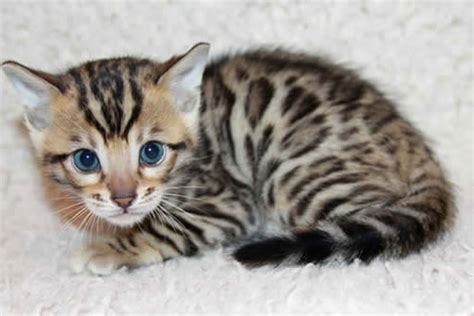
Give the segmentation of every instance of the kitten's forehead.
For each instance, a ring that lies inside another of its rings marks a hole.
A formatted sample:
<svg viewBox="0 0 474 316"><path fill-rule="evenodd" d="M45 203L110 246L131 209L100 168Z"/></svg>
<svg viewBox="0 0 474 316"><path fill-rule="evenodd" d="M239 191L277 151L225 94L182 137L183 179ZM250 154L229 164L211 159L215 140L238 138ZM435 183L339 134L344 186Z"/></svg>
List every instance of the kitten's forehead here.
<svg viewBox="0 0 474 316"><path fill-rule="evenodd" d="M131 128L143 112L144 106L144 94L147 90L155 88L160 77L169 67L170 62L162 64L155 63L147 59L126 58L121 58L97 60L80 65L67 71L69 86L68 92L77 102L78 108L82 111L87 122L100 132L105 139L117 136L126 138Z"/></svg>
<svg viewBox="0 0 474 316"><path fill-rule="evenodd" d="M145 59L124 58L93 61L71 69L67 73L68 83L68 92L55 101L55 122L51 131L54 135L48 139L55 139L54 147L67 147L66 143L84 144L96 149L102 144L111 148L116 148L116 143L120 143L124 140L141 142L158 135L173 143L182 142L187 136L187 132L179 116L171 105L165 89L159 87L157 82L168 66L151 62ZM58 143L58 139L65 140Z"/></svg>
<svg viewBox="0 0 474 316"><path fill-rule="evenodd" d="M117 136L125 138L133 125L140 115L143 107L143 88L153 82L159 74L154 64L147 60L140 60L128 58L118 59L101 60L87 63L67 71L71 79L71 90L77 100L78 108L82 111L87 122L100 132L105 139Z"/></svg>

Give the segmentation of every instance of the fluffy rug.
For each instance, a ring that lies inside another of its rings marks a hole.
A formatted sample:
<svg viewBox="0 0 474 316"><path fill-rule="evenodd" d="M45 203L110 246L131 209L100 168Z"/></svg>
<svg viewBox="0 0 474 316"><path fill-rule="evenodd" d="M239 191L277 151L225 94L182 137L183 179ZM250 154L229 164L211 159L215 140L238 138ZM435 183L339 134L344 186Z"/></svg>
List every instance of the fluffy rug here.
<svg viewBox="0 0 474 316"><path fill-rule="evenodd" d="M473 6L472 2L349 2L270 1L266 2L130 2L35 2L1 1L1 35L0 60L12 59L52 72L91 58L130 54L163 59L175 53L181 53L198 41L212 42L212 55L262 44L271 44L323 54L358 69L400 104L400 110L427 134L456 187L459 212L456 224L451 234L430 249L400 261L377 261L368 266L353 264L349 266L336 265L247 270L230 259L223 250L213 251L200 258L181 259L132 271L122 270L108 277L72 274L64 263L68 253L80 239L77 234L64 230L54 219L42 196L38 176L26 143L13 126L22 111L17 94L1 74L0 170L1 214L0 245L0 314L165 314L229 314L348 313L442 313L473 314L473 89Z"/></svg>

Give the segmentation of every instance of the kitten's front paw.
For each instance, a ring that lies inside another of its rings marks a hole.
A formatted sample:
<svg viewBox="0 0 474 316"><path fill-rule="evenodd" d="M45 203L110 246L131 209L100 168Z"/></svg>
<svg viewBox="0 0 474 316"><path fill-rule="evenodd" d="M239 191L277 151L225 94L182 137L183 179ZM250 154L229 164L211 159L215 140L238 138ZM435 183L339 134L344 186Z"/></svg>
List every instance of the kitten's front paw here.
<svg viewBox="0 0 474 316"><path fill-rule="evenodd" d="M78 273L85 271L88 271L97 275L107 275L130 262L130 258L114 249L107 243L100 244L100 243L88 245L76 253L70 258L69 265L73 272Z"/></svg>

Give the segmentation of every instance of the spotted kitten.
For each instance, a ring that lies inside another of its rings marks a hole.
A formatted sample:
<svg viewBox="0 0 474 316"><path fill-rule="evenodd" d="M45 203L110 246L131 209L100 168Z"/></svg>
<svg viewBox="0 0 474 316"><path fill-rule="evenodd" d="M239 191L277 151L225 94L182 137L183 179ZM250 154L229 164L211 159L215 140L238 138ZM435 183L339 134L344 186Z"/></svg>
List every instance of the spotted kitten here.
<svg viewBox="0 0 474 316"><path fill-rule="evenodd" d="M163 63L134 58L118 58L88 62L58 75L47 74L10 61L3 64L3 69L21 95L26 106L26 122L38 156L48 192L62 219L82 229L96 232L98 237L78 254L72 262L74 270L106 274L122 266L141 266L183 255L189 256L220 244L245 243L233 253L236 259L249 266L288 263L321 263L334 259L370 261L377 256L402 257L417 251L440 236L452 224L454 208L449 186L440 167L418 131L402 118L393 105L374 87L349 71L316 57L282 51L257 50L225 57L206 65L210 45L198 44L185 54Z"/></svg>

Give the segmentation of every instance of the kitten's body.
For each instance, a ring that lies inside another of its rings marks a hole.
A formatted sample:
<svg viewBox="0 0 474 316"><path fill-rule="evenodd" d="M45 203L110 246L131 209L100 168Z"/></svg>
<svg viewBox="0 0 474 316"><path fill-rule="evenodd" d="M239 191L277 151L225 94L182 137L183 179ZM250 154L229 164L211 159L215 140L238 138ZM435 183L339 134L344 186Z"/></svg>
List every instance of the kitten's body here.
<svg viewBox="0 0 474 316"><path fill-rule="evenodd" d="M215 245L245 240L256 235L261 239L238 249L234 256L240 261L250 265L288 261L301 263L322 262L336 256L349 261L358 258L368 261L378 255L403 256L418 250L441 235L451 225L454 209L450 189L439 166L417 131L399 115L391 103L373 87L350 72L314 57L278 51L255 51L224 58L207 66L202 79L200 106L197 111L187 92L175 90L176 84L166 85L167 89L158 89L179 62L179 57L161 65L146 60L120 59L92 62L70 71L62 77L64 93L77 102L70 105L71 110L110 143L120 143L117 155L133 148L129 137L147 138L142 126L154 127L163 133L172 155L162 174L144 184L146 176L140 175L138 189L144 188L143 199L160 190L156 211L140 220L138 224L105 241L97 241L78 257L77 269L87 268L98 273L107 273L122 265L142 265L181 255L190 255ZM50 148L41 152L46 169L56 167L59 150ZM174 112L168 104L152 107L153 100L166 99L168 89L181 106ZM66 187L69 183L55 174L57 185Z"/></svg>

